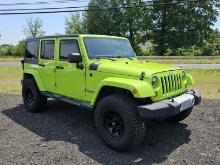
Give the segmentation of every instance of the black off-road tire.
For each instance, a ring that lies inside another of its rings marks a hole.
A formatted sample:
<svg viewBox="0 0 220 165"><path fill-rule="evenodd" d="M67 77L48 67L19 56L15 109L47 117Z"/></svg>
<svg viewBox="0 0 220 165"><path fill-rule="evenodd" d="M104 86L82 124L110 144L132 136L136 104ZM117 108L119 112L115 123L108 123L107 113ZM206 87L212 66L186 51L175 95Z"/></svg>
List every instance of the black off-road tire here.
<svg viewBox="0 0 220 165"><path fill-rule="evenodd" d="M143 140L145 135L145 125L143 121L139 118L136 106L134 100L126 96L122 95L111 95L104 98L99 102L95 111L95 122L96 128L102 140L106 145L115 150L120 151L124 151L129 150L135 147L140 144ZM118 123L122 123L124 130L118 132L122 132L120 136L121 137L116 137L111 134L106 123L108 114L114 114L120 118L122 122L118 122Z"/></svg>
<svg viewBox="0 0 220 165"><path fill-rule="evenodd" d="M47 98L41 94L37 86L37 85L33 79L27 79L25 80L24 80L22 88L22 94L25 107L27 111L34 113L43 111L46 107L47 102Z"/></svg>
<svg viewBox="0 0 220 165"><path fill-rule="evenodd" d="M185 110L179 114L175 116L169 118L165 120L166 122L173 123L177 123L187 118L191 113L193 109L193 108L194 107L190 108L186 110Z"/></svg>

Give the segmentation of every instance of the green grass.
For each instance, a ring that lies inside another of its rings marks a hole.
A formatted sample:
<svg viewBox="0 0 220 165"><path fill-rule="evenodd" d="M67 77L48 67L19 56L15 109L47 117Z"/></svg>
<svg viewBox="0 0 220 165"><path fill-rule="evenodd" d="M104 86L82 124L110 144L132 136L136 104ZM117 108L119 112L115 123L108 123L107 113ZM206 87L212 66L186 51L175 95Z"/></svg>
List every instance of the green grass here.
<svg viewBox="0 0 220 165"><path fill-rule="evenodd" d="M213 99L220 99L220 70L186 70L186 72L191 74L197 83L191 87L194 88L201 90L203 99L204 98ZM0 92L3 93L20 93L21 91L21 87L20 82L22 73L22 69L19 67L0 67Z"/></svg>
<svg viewBox="0 0 220 165"><path fill-rule="evenodd" d="M0 67L0 92L5 93L20 93L21 91L21 83L20 83L22 72L21 73L22 69L19 67Z"/></svg>
<svg viewBox="0 0 220 165"><path fill-rule="evenodd" d="M22 58L23 57L13 56L1 56L0 54L0 62L20 62Z"/></svg>
<svg viewBox="0 0 220 165"><path fill-rule="evenodd" d="M203 99L204 98L213 99L220 99L220 70L186 70L186 72L191 74L195 80L195 85L193 85L193 88L197 88L197 89L201 90Z"/></svg>

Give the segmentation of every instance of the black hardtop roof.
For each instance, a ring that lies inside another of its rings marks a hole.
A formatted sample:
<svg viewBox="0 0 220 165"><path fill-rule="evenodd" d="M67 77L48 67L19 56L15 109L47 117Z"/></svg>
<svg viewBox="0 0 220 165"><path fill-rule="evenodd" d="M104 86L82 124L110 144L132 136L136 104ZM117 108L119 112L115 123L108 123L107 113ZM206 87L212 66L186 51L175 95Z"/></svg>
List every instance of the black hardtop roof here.
<svg viewBox="0 0 220 165"><path fill-rule="evenodd" d="M101 36L110 37L125 38L123 37L113 36L107 35L93 34L70 34L66 35L54 35L46 36L36 37L28 38L27 37L26 42L29 41L39 41L40 39L55 38L59 38L74 37L79 37L81 35L90 37L91 36L96 36L94 37Z"/></svg>
<svg viewBox="0 0 220 165"><path fill-rule="evenodd" d="M52 35L48 36L36 37L27 38L26 41L35 40L37 40L47 38L56 38L69 37L77 37L80 35L78 34L71 34L67 35Z"/></svg>

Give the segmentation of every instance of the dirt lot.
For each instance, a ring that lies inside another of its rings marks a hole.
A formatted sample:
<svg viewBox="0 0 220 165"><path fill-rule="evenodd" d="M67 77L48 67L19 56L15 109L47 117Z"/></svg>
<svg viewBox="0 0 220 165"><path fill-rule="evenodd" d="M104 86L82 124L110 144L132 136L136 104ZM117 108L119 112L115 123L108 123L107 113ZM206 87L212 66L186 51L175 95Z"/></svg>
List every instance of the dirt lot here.
<svg viewBox="0 0 220 165"><path fill-rule="evenodd" d="M148 124L145 143L135 150L127 153L121 153L115 152L106 147L100 140L96 134L93 122L93 114L88 111L56 101L49 101L48 110L39 114L32 114L25 111L23 105L20 95L0 94L0 165L11 164L88 164L149 164L220 164L220 100L204 100L201 105L195 108L191 116L182 123L175 125L157 122L149 122Z"/></svg>

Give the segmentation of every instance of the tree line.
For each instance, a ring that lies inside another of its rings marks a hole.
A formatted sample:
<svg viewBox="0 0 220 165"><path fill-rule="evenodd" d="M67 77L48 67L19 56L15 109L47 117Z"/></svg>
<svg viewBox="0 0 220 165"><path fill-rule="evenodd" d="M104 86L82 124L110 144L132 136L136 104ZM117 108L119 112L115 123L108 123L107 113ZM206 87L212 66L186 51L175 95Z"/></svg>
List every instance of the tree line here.
<svg viewBox="0 0 220 165"><path fill-rule="evenodd" d="M138 55L183 55L187 56L210 55L220 55L220 31L213 29L213 26L216 22L219 15L220 4L220 0L214 0L194 2L189 2L179 3L179 0L155 0L151 1L151 5L147 5L146 1L142 0L90 0L87 11L79 13L73 13L65 20L65 33L68 34L79 33L100 34L122 36L128 38ZM29 18L24 29L24 34L28 37L32 37L44 35L44 31L42 29L43 24L40 18L33 19ZM20 49L13 48L15 52L10 52L20 55L19 52L15 53ZM22 48L20 44L23 42L20 42L16 47ZM0 48L0 54L2 54L2 45ZM8 46L7 49L9 49L13 46ZM10 51L5 51L9 55Z"/></svg>

